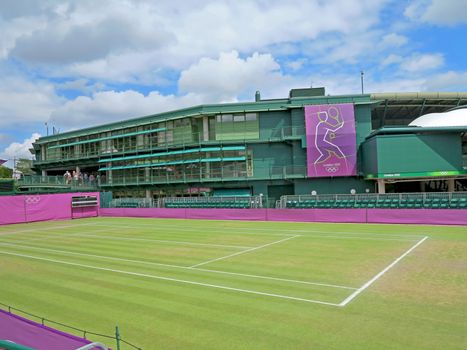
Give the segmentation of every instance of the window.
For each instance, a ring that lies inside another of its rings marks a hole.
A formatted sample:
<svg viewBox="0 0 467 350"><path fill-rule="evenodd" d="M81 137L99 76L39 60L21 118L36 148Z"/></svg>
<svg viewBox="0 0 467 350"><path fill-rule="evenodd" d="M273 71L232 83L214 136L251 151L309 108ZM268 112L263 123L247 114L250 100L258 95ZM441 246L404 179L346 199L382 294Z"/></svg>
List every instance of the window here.
<svg viewBox="0 0 467 350"><path fill-rule="evenodd" d="M234 115L233 117L233 121L236 122L244 122L245 120L245 115L241 114L239 115Z"/></svg>
<svg viewBox="0 0 467 350"><path fill-rule="evenodd" d="M233 115L229 114L224 114L226 115L222 115L222 120L223 124L225 122L232 122L233 120Z"/></svg>
<svg viewBox="0 0 467 350"><path fill-rule="evenodd" d="M246 121L256 121L257 119L257 114L255 113L246 113L245 116Z"/></svg>

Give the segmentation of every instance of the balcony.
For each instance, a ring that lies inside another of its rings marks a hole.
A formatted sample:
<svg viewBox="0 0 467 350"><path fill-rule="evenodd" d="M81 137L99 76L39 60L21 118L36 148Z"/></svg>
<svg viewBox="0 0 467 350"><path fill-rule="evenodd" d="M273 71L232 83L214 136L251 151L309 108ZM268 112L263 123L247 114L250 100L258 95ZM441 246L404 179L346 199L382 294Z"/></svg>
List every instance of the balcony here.
<svg viewBox="0 0 467 350"><path fill-rule="evenodd" d="M228 170L222 167L210 167L207 171L206 167L195 172L168 172L164 175L144 174L137 176L125 175L121 176L112 176L112 178L101 177L100 182L100 186L104 187L149 185L156 184L169 184L192 183L213 182L265 180L278 180L289 179L306 178L306 166L284 166L262 167L255 166L253 170Z"/></svg>
<svg viewBox="0 0 467 350"><path fill-rule="evenodd" d="M216 146L262 142L268 142L292 140L300 140L304 135L305 131L303 126L297 127L288 126L284 127L260 131L260 137L256 139L246 138L241 138L233 140L214 140L202 141L203 133L199 132L188 134L185 137L172 140L166 140L164 143L160 142L148 144L124 146L120 148L116 148L112 150L104 149L106 150L99 149L86 152L62 154L54 156L50 155L44 160L35 160L34 163L35 166L53 163L62 162L90 160L93 158L96 160L103 157L131 155L137 153L145 153L158 152L174 148L199 147L209 145L216 145Z"/></svg>
<svg viewBox="0 0 467 350"><path fill-rule="evenodd" d="M62 176L47 176L34 175L30 176L23 176L16 181L17 188L22 191L48 192L56 190L57 191L68 191L72 190L81 191L89 191L98 189L98 185L97 181L91 181L82 179L80 180L72 180L68 181Z"/></svg>

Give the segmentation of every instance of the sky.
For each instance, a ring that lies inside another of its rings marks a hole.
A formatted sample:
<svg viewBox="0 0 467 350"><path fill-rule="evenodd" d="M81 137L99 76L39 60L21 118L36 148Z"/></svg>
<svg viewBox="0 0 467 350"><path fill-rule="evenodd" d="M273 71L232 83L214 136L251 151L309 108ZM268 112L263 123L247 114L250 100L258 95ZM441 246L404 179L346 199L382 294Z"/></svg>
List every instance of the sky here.
<svg viewBox="0 0 467 350"><path fill-rule="evenodd" d="M31 157L28 149L37 137L46 135L46 122L51 133L53 128L65 131L207 103L253 101L255 91L260 90L262 98L286 98L291 88L324 86L328 95L360 93L360 72L364 70L365 92L454 91L467 91L467 0L251 0L132 0L0 0L0 159Z"/></svg>

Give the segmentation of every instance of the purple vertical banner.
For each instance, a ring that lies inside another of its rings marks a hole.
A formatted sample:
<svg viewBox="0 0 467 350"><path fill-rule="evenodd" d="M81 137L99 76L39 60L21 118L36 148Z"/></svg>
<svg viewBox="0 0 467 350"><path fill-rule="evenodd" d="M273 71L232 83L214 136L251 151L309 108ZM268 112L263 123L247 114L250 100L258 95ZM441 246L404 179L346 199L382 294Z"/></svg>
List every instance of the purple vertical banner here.
<svg viewBox="0 0 467 350"><path fill-rule="evenodd" d="M307 169L308 177L324 177L351 176L357 174L356 141L354 110L353 104L346 103L342 104L310 105L305 106L305 118L307 149Z"/></svg>

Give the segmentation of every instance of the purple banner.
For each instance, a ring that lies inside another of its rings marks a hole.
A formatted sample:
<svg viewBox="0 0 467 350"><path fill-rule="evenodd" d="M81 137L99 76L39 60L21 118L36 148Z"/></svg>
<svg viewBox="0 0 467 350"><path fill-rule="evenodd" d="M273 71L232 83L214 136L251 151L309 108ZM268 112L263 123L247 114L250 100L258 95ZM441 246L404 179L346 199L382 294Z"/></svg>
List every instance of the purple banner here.
<svg viewBox="0 0 467 350"><path fill-rule="evenodd" d="M71 193L49 194L38 194L7 196L0 196L0 225L7 224L19 223L36 221L57 220L69 219L73 218L94 216L98 215L98 207L76 208L71 209L71 201L73 196L93 195L99 197L99 192L84 193Z"/></svg>
<svg viewBox="0 0 467 350"><path fill-rule="evenodd" d="M54 329L13 314L12 314L0 309L0 339L12 341L16 343L31 347L38 350L73 350L91 343L91 341ZM98 349L94 347L91 349Z"/></svg>
<svg viewBox="0 0 467 350"><path fill-rule="evenodd" d="M305 118L307 149L307 169L308 177L324 177L351 176L357 174L356 163L356 136L355 127L354 108L353 104L344 104L320 105L311 105L305 106Z"/></svg>
<svg viewBox="0 0 467 350"><path fill-rule="evenodd" d="M100 208L99 215L105 217L135 217L189 219L224 220L265 221L314 222L347 223L382 223L405 224L429 224L452 225L467 225L467 210L453 209L331 209L221 209L163 208Z"/></svg>

